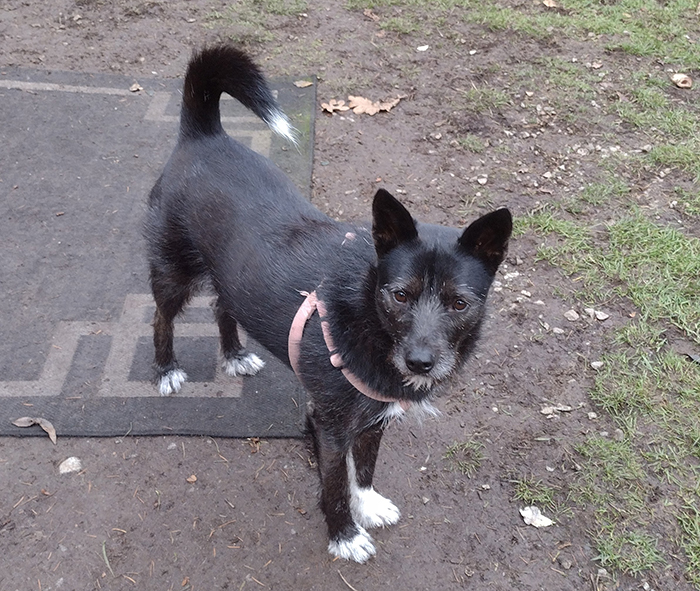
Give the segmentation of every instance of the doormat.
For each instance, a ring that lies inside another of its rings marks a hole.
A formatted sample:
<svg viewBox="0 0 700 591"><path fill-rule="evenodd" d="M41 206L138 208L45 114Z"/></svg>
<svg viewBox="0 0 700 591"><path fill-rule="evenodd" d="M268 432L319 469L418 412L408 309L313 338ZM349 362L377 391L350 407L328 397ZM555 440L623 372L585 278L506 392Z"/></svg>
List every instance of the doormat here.
<svg viewBox="0 0 700 591"><path fill-rule="evenodd" d="M142 228L148 195L177 140L182 81L132 78L2 67L0 71L0 126L5 140L0 144L0 191L5 212L0 221L4 245L0 255L3 271L3 295L0 306L0 435L47 436L39 426L20 428L11 423L19 417L43 418L52 424L58 436L201 435L224 437L300 437L304 426L305 394L291 371L252 339L245 345L267 363L257 376L233 378L222 373L216 325L209 296L196 297L176 323L175 347L179 362L189 379L178 394L162 398L151 380L153 302L150 294ZM227 95L221 101L222 124L230 135L273 160L308 198L310 192L316 88L314 78L310 87L298 88L291 79L270 80L276 98L299 132L298 147L274 136L260 120Z"/></svg>

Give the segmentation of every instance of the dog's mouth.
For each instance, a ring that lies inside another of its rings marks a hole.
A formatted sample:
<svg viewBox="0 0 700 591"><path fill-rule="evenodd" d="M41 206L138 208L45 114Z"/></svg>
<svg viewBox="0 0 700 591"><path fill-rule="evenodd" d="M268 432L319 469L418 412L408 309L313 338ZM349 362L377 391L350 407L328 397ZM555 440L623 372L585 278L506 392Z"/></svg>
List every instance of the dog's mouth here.
<svg viewBox="0 0 700 591"><path fill-rule="evenodd" d="M453 372L455 368L455 362L454 357L446 356L443 354L435 356L435 360L428 363L416 363L415 359L404 350L400 349L394 352L393 363L398 370L402 377L403 384L419 392L427 393L434 389L448 378Z"/></svg>

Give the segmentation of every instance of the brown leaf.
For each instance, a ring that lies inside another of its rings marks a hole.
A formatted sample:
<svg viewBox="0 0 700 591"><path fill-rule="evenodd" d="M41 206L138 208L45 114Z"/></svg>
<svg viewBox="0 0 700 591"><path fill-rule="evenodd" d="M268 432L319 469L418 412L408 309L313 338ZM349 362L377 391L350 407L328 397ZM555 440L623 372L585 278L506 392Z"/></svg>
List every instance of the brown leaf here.
<svg viewBox="0 0 700 591"><path fill-rule="evenodd" d="M380 17L373 12L371 8L365 8L363 12L364 16L365 16L371 20L376 22L380 20Z"/></svg>
<svg viewBox="0 0 700 591"><path fill-rule="evenodd" d="M57 443L57 438L55 429L51 422L45 419L41 418L37 418L36 421L48 435L53 444L56 445Z"/></svg>
<svg viewBox="0 0 700 591"><path fill-rule="evenodd" d="M306 80L299 80L294 82L294 85L299 88L306 88L313 85L313 82Z"/></svg>
<svg viewBox="0 0 700 591"><path fill-rule="evenodd" d="M558 5L556 1L554 0L543 0L542 4L549 8L558 8Z"/></svg>
<svg viewBox="0 0 700 591"><path fill-rule="evenodd" d="M405 95L400 95L397 98L385 101L380 101L374 102L363 97L352 96L348 96L349 102L348 104L355 114L364 114L373 115L381 111L389 111L400 102L401 98L405 98Z"/></svg>
<svg viewBox="0 0 700 591"><path fill-rule="evenodd" d="M28 427L33 425L37 423L36 422L35 419L28 417L21 417L12 422L12 424L18 427Z"/></svg>
<svg viewBox="0 0 700 591"><path fill-rule="evenodd" d="M48 434L50 439L54 445L57 443L57 438L55 429L50 421L40 417L39 418L27 417L21 417L12 422L16 427L28 427L37 424Z"/></svg>
<svg viewBox="0 0 700 591"><path fill-rule="evenodd" d="M331 99L328 103L322 103L322 109L327 112L332 113L335 111L345 111L349 110L349 107L345 105L345 101L341 100L339 101L335 99Z"/></svg>

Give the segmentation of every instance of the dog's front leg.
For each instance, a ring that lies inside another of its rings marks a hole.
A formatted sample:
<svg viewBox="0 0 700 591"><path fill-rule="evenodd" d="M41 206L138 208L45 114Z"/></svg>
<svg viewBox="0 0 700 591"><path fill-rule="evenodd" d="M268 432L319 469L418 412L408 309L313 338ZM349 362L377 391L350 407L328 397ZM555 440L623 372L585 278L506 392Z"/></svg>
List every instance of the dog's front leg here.
<svg viewBox="0 0 700 591"><path fill-rule="evenodd" d="M351 497L351 511L356 522L366 528L382 527L395 524L400 519L400 511L392 502L375 491L372 485L373 477L380 444L383 433L383 426L379 424L362 433L356 440L352 448L352 452L347 456L348 477Z"/></svg>
<svg viewBox="0 0 700 591"><path fill-rule="evenodd" d="M351 509L350 490L350 483L348 471L348 451L343 451L342 446L338 446L328 435L316 430L314 434L321 484L321 507L326 520L330 539L328 551L335 556L362 563L368 560L376 551L371 537L363 527L354 521Z"/></svg>

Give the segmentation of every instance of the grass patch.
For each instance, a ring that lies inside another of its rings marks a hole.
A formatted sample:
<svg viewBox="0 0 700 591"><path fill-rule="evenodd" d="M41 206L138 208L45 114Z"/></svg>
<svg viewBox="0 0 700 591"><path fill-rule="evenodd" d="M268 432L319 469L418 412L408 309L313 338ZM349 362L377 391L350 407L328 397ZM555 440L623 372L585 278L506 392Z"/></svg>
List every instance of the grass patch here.
<svg viewBox="0 0 700 591"><path fill-rule="evenodd" d="M678 230L654 224L638 211L633 211L625 217L607 224L604 232L557 215L551 210L536 212L517 221L517 230L521 232L530 229L549 238L538 250L538 259L548 261L572 274L579 274L589 285L598 287L602 281L614 285L613 291L618 295L629 298L645 317L654 320L668 320L700 344L700 240L687 236Z"/></svg>
<svg viewBox="0 0 700 591"><path fill-rule="evenodd" d="M516 479L511 481L514 487L514 499L520 501L526 505L534 505L541 509L547 509L554 510L556 507L555 497L556 491L542 482L544 481L529 477Z"/></svg>
<svg viewBox="0 0 700 591"><path fill-rule="evenodd" d="M483 444L473 439L463 442L456 442L449 446L445 453L444 458L448 460L452 468L469 477L471 477L478 469L485 458L483 454Z"/></svg>
<svg viewBox="0 0 700 591"><path fill-rule="evenodd" d="M486 148L486 144L484 142L479 136L472 134L467 134L457 140L459 145L465 150L470 152L479 154L484 152Z"/></svg>
<svg viewBox="0 0 700 591"><path fill-rule="evenodd" d="M700 366L670 347L667 335L677 329L695 346L700 345L700 240L651 220L627 201L627 186L610 175L603 181L587 185L577 198L591 205L604 205L616 217L603 224L590 223L588 217L572 215L563 208L548 206L515 221L517 233L532 232L543 239L537 255L576 278L576 297L587 302L598 301L596 295L607 289L607 297L627 298L637 308L637 317L615 330L610 339L610 351L602 356L603 367L596 373L590 399L614 421L615 433L603 433L597 428L575 447L582 466L569 490L570 502L594 511L595 525L592 536L601 566L633 575L659 568L671 558L659 544L659 529L678 544L672 552L684 552L687 578L700 589L700 514L696 508L700 503ZM681 196L693 203L694 194Z"/></svg>
<svg viewBox="0 0 700 591"><path fill-rule="evenodd" d="M309 4L304 0L241 0L241 1L229 4L225 9L211 11L204 17L204 26L208 28L223 28L230 40L240 44L264 43L273 41L275 38L272 25L275 19L282 19L292 17L307 10Z"/></svg>
<svg viewBox="0 0 700 591"><path fill-rule="evenodd" d="M597 533L594 537L599 553L597 557L602 566L610 568L633 575L649 570L664 562L663 558L658 549L657 539L648 533L639 531L619 532L614 528L608 528Z"/></svg>
<svg viewBox="0 0 700 591"><path fill-rule="evenodd" d="M484 86L486 87L473 87L466 90L459 90L460 98L456 100L459 104L459 107L473 113L481 113L497 111L510 103L510 98L504 91Z"/></svg>

